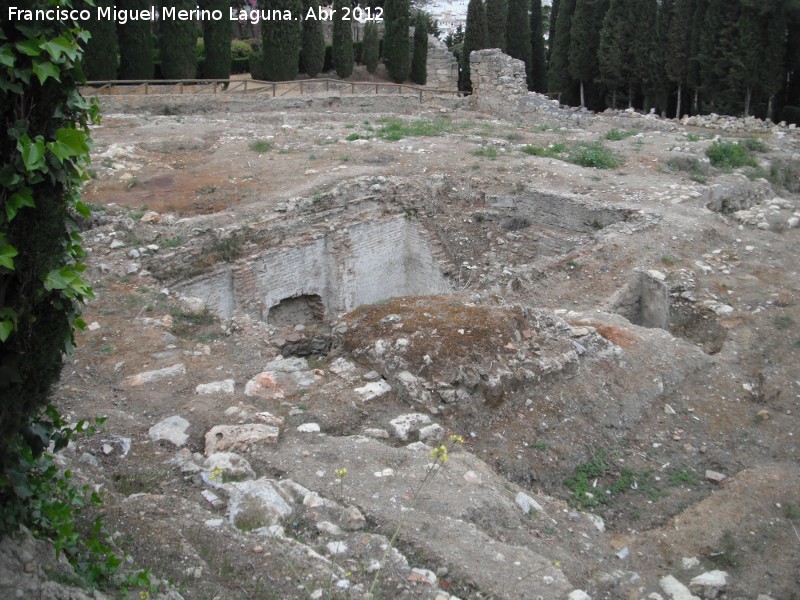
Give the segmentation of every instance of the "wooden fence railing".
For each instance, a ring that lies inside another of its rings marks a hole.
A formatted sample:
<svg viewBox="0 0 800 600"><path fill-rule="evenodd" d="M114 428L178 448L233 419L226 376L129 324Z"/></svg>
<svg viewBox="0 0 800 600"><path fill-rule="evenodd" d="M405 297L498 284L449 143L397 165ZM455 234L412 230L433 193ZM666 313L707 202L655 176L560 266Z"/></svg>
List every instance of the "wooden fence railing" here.
<svg viewBox="0 0 800 600"><path fill-rule="evenodd" d="M244 93L264 95L275 97L334 92L356 95L418 95L421 103L428 101L438 95L457 95L461 93L457 91L426 88L414 85L379 82L351 82L333 79L324 78L281 82L274 82L255 80L191 79L183 80L124 80L88 81L83 89L84 95L93 96L109 95L168 94L225 94Z"/></svg>

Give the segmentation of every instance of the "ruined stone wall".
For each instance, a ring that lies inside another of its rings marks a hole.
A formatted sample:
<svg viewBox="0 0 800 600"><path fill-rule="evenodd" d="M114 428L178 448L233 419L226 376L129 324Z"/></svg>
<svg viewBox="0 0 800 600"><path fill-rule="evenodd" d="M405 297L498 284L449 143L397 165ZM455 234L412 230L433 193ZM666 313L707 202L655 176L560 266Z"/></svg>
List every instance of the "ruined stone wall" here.
<svg viewBox="0 0 800 600"><path fill-rule="evenodd" d="M428 35L428 51L426 67L427 69L427 80L426 87L441 90L452 90L454 91L458 89L458 64L454 55L449 51L444 43L436 38Z"/></svg>
<svg viewBox="0 0 800 600"><path fill-rule="evenodd" d="M265 253L224 270L201 277L181 287L181 294L202 298L213 312L224 319L230 319L236 310L245 312L256 318L265 320L269 310L285 299L305 295L320 295L328 317L368 304L398 296L448 293L450 287L434 257L422 232L410 221L402 216L380 223L362 223L338 232L319 237L312 243Z"/></svg>
<svg viewBox="0 0 800 600"><path fill-rule="evenodd" d="M486 49L471 52L470 57L470 76L472 83L475 108L483 112L498 112L502 113L518 110L521 98L527 94L526 72L524 61L514 59L497 49Z"/></svg>

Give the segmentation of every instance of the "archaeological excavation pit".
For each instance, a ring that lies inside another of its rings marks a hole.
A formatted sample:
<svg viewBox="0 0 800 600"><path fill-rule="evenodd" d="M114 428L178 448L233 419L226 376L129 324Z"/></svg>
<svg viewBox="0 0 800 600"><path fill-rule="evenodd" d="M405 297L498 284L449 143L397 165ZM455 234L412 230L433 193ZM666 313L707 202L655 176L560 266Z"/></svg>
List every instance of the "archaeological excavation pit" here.
<svg viewBox="0 0 800 600"><path fill-rule="evenodd" d="M309 242L269 250L248 259L216 266L210 271L182 285L181 294L203 299L211 312L228 321L237 311L279 327L307 326L329 322L338 316L361 305L374 303L394 297L450 293L451 287L433 253L424 233L412 222L401 215L384 221L359 223L321 235Z"/></svg>

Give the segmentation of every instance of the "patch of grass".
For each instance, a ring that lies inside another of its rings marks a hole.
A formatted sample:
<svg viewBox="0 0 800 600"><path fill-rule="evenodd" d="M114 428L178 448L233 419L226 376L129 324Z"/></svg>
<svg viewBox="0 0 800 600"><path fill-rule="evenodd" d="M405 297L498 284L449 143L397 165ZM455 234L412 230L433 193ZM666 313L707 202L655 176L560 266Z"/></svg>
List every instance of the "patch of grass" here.
<svg viewBox="0 0 800 600"><path fill-rule="evenodd" d="M346 142L347 141L353 141L361 139L369 139L369 136L366 136L362 134L356 133L352 133L345 137Z"/></svg>
<svg viewBox="0 0 800 600"><path fill-rule="evenodd" d="M577 466L574 475L564 480L564 484L571 492L570 504L580 509L588 509L602 505L608 505L618 496L629 491L635 490L643 494L650 500L655 501L664 494L656 485L650 471L637 472L628 467L617 469L608 455L607 451L601 448L593 451L588 461Z"/></svg>
<svg viewBox="0 0 800 600"><path fill-rule="evenodd" d="M493 160L497 158L498 152L496 148L492 146L488 146L481 148L477 149L472 152L473 155L479 157L488 158Z"/></svg>
<svg viewBox="0 0 800 600"><path fill-rule="evenodd" d="M568 259L565 264L569 267L573 269L577 268L580 266L577 260L575 259Z"/></svg>
<svg viewBox="0 0 800 600"><path fill-rule="evenodd" d="M720 140L717 140L707 149L706 154L713 166L725 170L730 170L747 166L755 167L757 164L750 150L744 144Z"/></svg>
<svg viewBox="0 0 800 600"><path fill-rule="evenodd" d="M611 141L618 141L626 139L635 135L638 132L627 130L619 130L615 128L611 130L605 135L605 139Z"/></svg>
<svg viewBox="0 0 800 600"><path fill-rule="evenodd" d="M784 515L788 520L796 521L800 520L800 508L792 504L786 504L783 508Z"/></svg>
<svg viewBox="0 0 800 600"><path fill-rule="evenodd" d="M624 163L624 159L606 148L599 142L593 143L578 143L569 150L568 157L568 161L584 167L602 169L612 169L622 165Z"/></svg>
<svg viewBox="0 0 800 600"><path fill-rule="evenodd" d="M666 255L665 255L661 257L661 261L664 265L668 266L672 266L675 264L675 260L672 256Z"/></svg>
<svg viewBox="0 0 800 600"><path fill-rule="evenodd" d="M686 135L686 140L689 142L697 142L701 140L701 136L698 135L693 133L690 133Z"/></svg>
<svg viewBox="0 0 800 600"><path fill-rule="evenodd" d="M748 151L753 152L764 153L768 151L766 144L761 139L755 138L747 138L739 141L739 145L740 144L745 147Z"/></svg>
<svg viewBox="0 0 800 600"><path fill-rule="evenodd" d="M208 253L213 257L224 262L231 262L241 257L244 251L244 246L248 238L247 233L242 231L235 231L228 235L215 236Z"/></svg>
<svg viewBox="0 0 800 600"><path fill-rule="evenodd" d="M520 150L525 153L530 155L543 157L556 158L562 158L562 154L566 149L566 145L563 143L558 143L548 146L529 145L523 146Z"/></svg>
<svg viewBox="0 0 800 600"><path fill-rule="evenodd" d="M266 140L257 140L250 143L249 147L251 151L258 153L266 153L272 148L272 144Z"/></svg>
<svg viewBox="0 0 800 600"><path fill-rule="evenodd" d="M344 155L340 157L340 161L343 162L348 162L350 159L349 155Z"/></svg>
<svg viewBox="0 0 800 600"><path fill-rule="evenodd" d="M800 161L796 160L784 160L780 159L772 162L770 168L767 178L773 186L794 193L800 192Z"/></svg>
<svg viewBox="0 0 800 600"><path fill-rule="evenodd" d="M738 566L737 548L741 545L738 544L734 534L731 530L726 530L718 543L717 549L709 555L709 558L716 566L726 568L734 568Z"/></svg>
<svg viewBox="0 0 800 600"><path fill-rule="evenodd" d="M388 118L379 119L380 127L377 132L378 137L390 141L397 141L405 137L438 136L451 132L454 128L452 122L446 119L439 119L431 120L421 119L410 121L393 117Z"/></svg>
<svg viewBox="0 0 800 600"><path fill-rule="evenodd" d="M790 328L794 323L793 318L789 315L780 315L773 318L772 322L775 327L780 330L786 330Z"/></svg>
<svg viewBox="0 0 800 600"><path fill-rule="evenodd" d="M591 221L590 225L593 229L597 230L601 230L604 229L605 225L600 221L596 219L595 219Z"/></svg>
<svg viewBox="0 0 800 600"><path fill-rule="evenodd" d="M548 450L550 445L545 442L541 441L538 441L533 444L534 449L538 450L543 452Z"/></svg>
<svg viewBox="0 0 800 600"><path fill-rule="evenodd" d="M673 469L669 474L669 483L674 486L686 485L691 486L696 486L700 484L700 480L695 473L687 469Z"/></svg>
<svg viewBox="0 0 800 600"><path fill-rule="evenodd" d="M689 156L675 156L668 159L666 164L669 170L675 172L687 172L692 180L702 184L706 184L709 171L708 166L703 162L695 157Z"/></svg>
<svg viewBox="0 0 800 600"><path fill-rule="evenodd" d="M512 133L509 133L505 136L507 140L512 141L516 141L522 138L521 134L514 132L510 132Z"/></svg>
<svg viewBox="0 0 800 600"><path fill-rule="evenodd" d="M164 238L159 241L159 246L162 248L170 248L168 249L176 248L182 245L183 239L179 236L175 235L168 237Z"/></svg>

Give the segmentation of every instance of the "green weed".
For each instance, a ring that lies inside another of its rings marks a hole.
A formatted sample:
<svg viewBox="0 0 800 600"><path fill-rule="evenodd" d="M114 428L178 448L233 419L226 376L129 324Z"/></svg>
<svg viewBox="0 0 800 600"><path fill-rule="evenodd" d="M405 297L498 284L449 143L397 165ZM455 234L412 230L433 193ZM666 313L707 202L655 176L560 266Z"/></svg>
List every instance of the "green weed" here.
<svg viewBox="0 0 800 600"><path fill-rule="evenodd" d="M621 157L606 148L599 142L593 143L578 143L570 149L568 157L569 162L585 167L601 169L612 169L622 165L625 161Z"/></svg>
<svg viewBox="0 0 800 600"><path fill-rule="evenodd" d="M687 172L692 180L702 184L707 183L707 177L709 173L709 169L707 165L695 157L689 156L675 156L668 159L666 164L669 170L675 172Z"/></svg>
<svg viewBox="0 0 800 600"><path fill-rule="evenodd" d="M378 137L391 141L397 141L406 137L435 136L441 136L454 130L453 124L448 119L441 119L429 120L421 119L409 121L393 117L388 118L379 119L380 127L377 132Z"/></svg>
<svg viewBox="0 0 800 600"><path fill-rule="evenodd" d="M250 150L260 154L268 152L272 148L272 144L266 140L257 140L252 142L251 142L249 146Z"/></svg>
<svg viewBox="0 0 800 600"><path fill-rule="evenodd" d="M780 330L786 330L790 328L794 323L793 318L789 315L780 315L773 318L772 322L775 327Z"/></svg>
<svg viewBox="0 0 800 600"><path fill-rule="evenodd" d="M492 146L488 146L481 148L477 149L472 152L473 155L479 157L488 158L493 160L497 158L498 152L496 148Z"/></svg>
<svg viewBox="0 0 800 600"><path fill-rule="evenodd" d="M635 135L638 132L626 130L611 129L605 136L605 139L611 141L618 141L626 139Z"/></svg>
<svg viewBox="0 0 800 600"><path fill-rule="evenodd" d="M750 151L744 144L718 140L711 145L705 153L713 166L725 170L730 170L747 166L755 167L757 164Z"/></svg>
<svg viewBox="0 0 800 600"><path fill-rule="evenodd" d="M562 158L562 154L565 150L567 146L563 143L556 143L549 146L545 146L529 145L523 146L520 150L525 153L530 155L543 157L556 158Z"/></svg>

